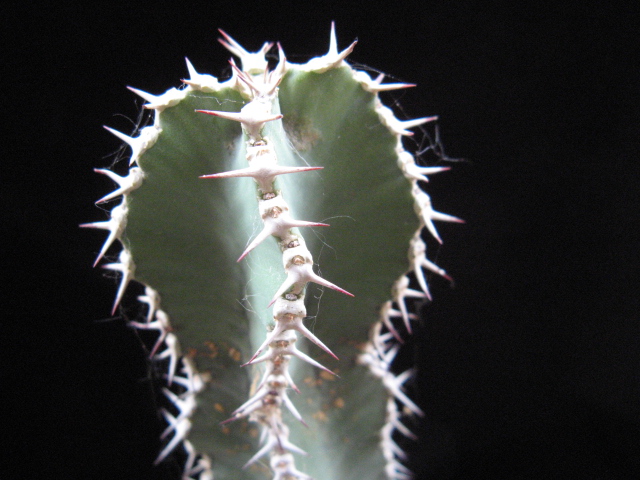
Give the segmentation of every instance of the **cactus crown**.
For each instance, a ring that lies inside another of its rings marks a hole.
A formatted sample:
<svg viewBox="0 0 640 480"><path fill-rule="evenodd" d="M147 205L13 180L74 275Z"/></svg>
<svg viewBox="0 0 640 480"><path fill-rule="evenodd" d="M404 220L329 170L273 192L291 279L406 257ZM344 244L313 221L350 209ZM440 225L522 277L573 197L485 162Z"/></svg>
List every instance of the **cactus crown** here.
<svg viewBox="0 0 640 480"><path fill-rule="evenodd" d="M410 300L431 298L424 270L449 279L447 273L427 259L423 228L441 243L433 221L461 221L436 211L421 186L428 176L448 169L440 165L419 165L401 141L415 127L435 120L435 116L400 122L380 100L377 93L414 86L401 83L386 83L354 69L345 61L356 43L339 52L333 26L328 53L302 64L289 63L278 43L278 64L270 71L265 56L274 46L266 42L258 52L249 52L223 31L220 41L239 61L231 60L232 76L224 82L196 71L187 59L188 78L183 89L171 89L158 97L132 88L155 113L154 122L131 137L107 128L131 147L130 168L126 177L105 169L95 170L116 182L117 188L96 203L122 200L112 209L109 220L82 225L109 231L95 262L99 263L117 239L123 247L117 261L102 266L122 274L113 312L133 278L145 284L146 319L132 322L137 328L159 332L150 357L167 365L165 395L171 406L162 412L167 422L166 443L156 462L160 462L180 444L188 451L184 477L249 478L302 479L409 478L403 450L396 443L397 435L415 438L404 422L422 412L403 390L412 371L394 375L390 367L405 334L411 332ZM415 289L406 274L415 273Z"/></svg>

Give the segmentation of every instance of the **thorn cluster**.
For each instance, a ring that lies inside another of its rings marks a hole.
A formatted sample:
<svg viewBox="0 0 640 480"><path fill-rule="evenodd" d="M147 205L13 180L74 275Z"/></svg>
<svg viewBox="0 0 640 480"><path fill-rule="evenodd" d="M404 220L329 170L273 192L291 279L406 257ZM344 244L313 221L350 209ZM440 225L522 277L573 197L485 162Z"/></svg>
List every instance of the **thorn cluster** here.
<svg viewBox="0 0 640 480"><path fill-rule="evenodd" d="M406 454L393 438L393 433L397 431L404 436L413 440L417 439L416 435L401 420L403 416L424 416L424 412L403 392L403 386L413 375L414 371L410 369L397 376L392 373L391 365L399 350L399 344L393 342L396 334L382 333L382 323L377 323L372 330L372 340L359 358L359 362L367 366L374 375L380 378L389 394L387 402L387 421L381 432L381 447L386 460L385 471L389 479L400 480L407 480L412 478L412 472L402 463L406 458ZM403 415L398 405L400 405L410 413Z"/></svg>
<svg viewBox="0 0 640 480"><path fill-rule="evenodd" d="M144 295L139 296L138 300L148 306L144 322L131 321L129 325L142 330L158 330L158 336L154 345L149 354L150 359L156 362L167 361L169 366L166 374L167 386L162 391L167 400L171 403L178 413L174 414L164 407L160 411L168 425L160 436L161 440L166 440L166 443L153 464L157 465L166 459L171 452L179 445L183 445L187 453L187 457L183 471L183 479L188 480L196 478L203 480L212 479L210 459L205 456L198 456L187 438L192 426L191 417L197 408L196 395L204 389L208 378L198 373L192 360L187 357L181 357L177 339L173 334L170 319L167 313L160 308L160 297L155 290L147 286ZM168 387L180 390L178 394ZM164 350L158 354L157 352L164 345Z"/></svg>

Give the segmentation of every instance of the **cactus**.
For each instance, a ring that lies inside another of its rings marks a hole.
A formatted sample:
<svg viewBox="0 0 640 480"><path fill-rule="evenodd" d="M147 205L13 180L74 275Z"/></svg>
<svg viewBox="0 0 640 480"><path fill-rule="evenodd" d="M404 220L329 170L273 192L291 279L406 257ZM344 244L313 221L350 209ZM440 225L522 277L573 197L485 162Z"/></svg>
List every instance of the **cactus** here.
<svg viewBox="0 0 640 480"><path fill-rule="evenodd" d="M145 318L130 322L140 329L158 332L150 353L152 360L166 366L164 394L171 406L161 411L167 423L164 446L155 462L161 462L181 444L187 451L183 478L300 479L410 478L403 451L396 442L397 435L415 438L406 421L424 414L403 388L413 371L394 374L390 367L405 334L411 333L412 299L431 299L424 270L449 279L446 272L426 258L426 235L441 243L433 221L462 221L434 210L422 187L430 175L449 169L441 164L420 166L401 140L415 127L436 120L435 116L400 122L380 100L378 93L414 85L388 82L352 68L345 60L356 44L339 52L332 25L329 53L300 65L288 62L278 43L276 65L271 69L265 56L275 47L269 42L252 54L221 30L221 42L239 61L226 82L200 73L187 61L189 76L184 87L156 96L132 88L154 112L154 122L131 137L105 127L131 147L128 174L121 176L108 169L95 170L116 182L117 188L96 203L114 203L108 220L81 225L109 232L95 262L103 260L117 240L123 247L117 259L102 266L121 274L112 314L116 311L131 279L145 284Z"/></svg>

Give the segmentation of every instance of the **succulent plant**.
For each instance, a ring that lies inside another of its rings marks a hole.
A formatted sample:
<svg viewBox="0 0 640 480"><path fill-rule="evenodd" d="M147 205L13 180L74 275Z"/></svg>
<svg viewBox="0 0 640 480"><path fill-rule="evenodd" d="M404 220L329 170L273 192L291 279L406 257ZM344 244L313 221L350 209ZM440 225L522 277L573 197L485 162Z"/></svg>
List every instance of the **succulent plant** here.
<svg viewBox="0 0 640 480"><path fill-rule="evenodd" d="M433 221L460 222L458 218L435 211L423 187L429 176L448 169L442 162L425 166L404 148L402 138L413 135L410 129L437 119L430 117L401 121L381 101L378 93L414 86L406 83L383 83L383 74L374 78L345 62L356 43L339 52L332 25L329 53L299 65L288 62L280 45L271 68L266 55L276 48L269 42L252 54L221 30L221 42L237 59L226 82L198 72L187 59L189 76L182 87L157 96L134 89L154 112L154 121L131 137L107 128L131 147L128 174L121 176L108 169L96 169L117 183L117 189L96 202L113 205L108 220L82 225L109 231L95 262L99 263L117 240L122 246L118 259L102 266L122 275L114 306L114 314L131 279L144 284L145 318L134 319L133 326L158 332L149 357L166 367L164 394L171 406L161 411L167 423L158 463L180 445L187 451L183 478L367 479L411 477L396 435L414 438L406 419L424 414L403 389L413 371L394 374L390 367L405 335L412 332L412 299L430 299L426 271L449 280L447 273L426 258L426 235L441 243Z"/></svg>

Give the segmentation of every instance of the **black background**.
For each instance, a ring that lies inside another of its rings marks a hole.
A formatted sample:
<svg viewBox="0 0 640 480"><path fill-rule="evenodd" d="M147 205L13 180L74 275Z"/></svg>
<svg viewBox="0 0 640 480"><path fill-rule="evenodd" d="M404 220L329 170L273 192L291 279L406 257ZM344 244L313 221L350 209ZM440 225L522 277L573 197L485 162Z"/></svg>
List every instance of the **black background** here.
<svg viewBox="0 0 640 480"><path fill-rule="evenodd" d="M109 319L115 281L91 266L103 236L76 226L104 218L92 203L110 190L110 183L91 170L111 164L120 142L102 129L102 124L131 132L142 102L124 88L125 84L159 94L187 75L183 57L187 55L201 73L223 74L229 55L215 42L221 27L252 51L266 40L280 40L291 62L326 52L330 20L336 20L340 48L360 39L350 61L374 67L419 87L384 97L398 100L408 118L439 114L443 141L450 156L465 158L451 172L434 177L429 186L437 209L465 218L467 225L438 225L444 242L436 260L456 278L455 288L436 282L433 303L425 307L413 346L418 367L418 399L426 414L419 443L411 447L411 464L420 479L640 478L640 333L638 309L638 186L640 153L638 11L586 3L528 7L467 1L337 7L314 2L290 7L238 2L177 3L171 7L36 5L5 9L2 104L5 119L1 193L4 234L2 324L2 397L6 399L2 478L176 478L173 466L151 469L160 429L139 340L121 319Z"/></svg>

